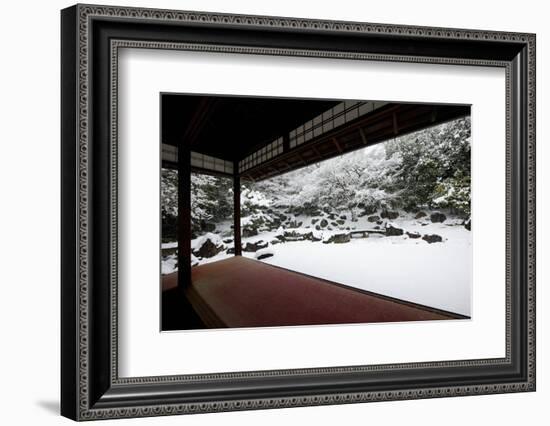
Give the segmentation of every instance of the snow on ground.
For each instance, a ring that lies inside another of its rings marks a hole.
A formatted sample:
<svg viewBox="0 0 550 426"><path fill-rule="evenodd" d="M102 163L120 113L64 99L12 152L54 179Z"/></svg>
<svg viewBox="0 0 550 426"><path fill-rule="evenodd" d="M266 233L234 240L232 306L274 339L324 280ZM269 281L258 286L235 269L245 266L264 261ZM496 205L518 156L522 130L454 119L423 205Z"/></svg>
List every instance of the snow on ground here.
<svg viewBox="0 0 550 426"><path fill-rule="evenodd" d="M406 235L389 237L372 235L367 238L352 238L350 242L338 244L325 244L320 241L289 241L269 246L265 251L274 254L259 261L358 288L465 315L471 316L472 248L471 232L461 226L462 220L450 217L443 223L432 223L429 218L415 219L411 215L391 220L392 225L408 232L417 232L421 234L436 234L443 237L443 242L430 244L420 238L414 239ZM243 247L248 242L254 243L260 241L270 242L283 232L279 229L242 239ZM368 222L366 217L359 218L359 222L351 222L348 218L343 226L358 230L373 229L376 224ZM310 218L296 217L297 221L303 221L301 228L287 228L287 232L302 234L314 231ZM200 265L233 257L224 250L213 257L200 259ZM163 271L173 270L175 258L169 257L162 267ZM322 237L346 231L315 231L316 235ZM258 256L258 252L243 252L243 256L254 259ZM199 238L208 238L219 244L219 235L216 239L214 233ZM192 246L198 247L195 239ZM226 244L228 249L234 244Z"/></svg>
<svg viewBox="0 0 550 426"><path fill-rule="evenodd" d="M164 275L177 271L177 256L174 254L164 257L161 263L161 274Z"/></svg>
<svg viewBox="0 0 550 426"><path fill-rule="evenodd" d="M470 305L472 262L471 240L468 235L460 235L469 232L463 228L454 232L447 232L447 242L430 244L418 239L410 239L406 237L389 237L354 239L344 244L325 244L307 241L290 242L273 246L274 256L261 260L266 263L362 289L470 316Z"/></svg>

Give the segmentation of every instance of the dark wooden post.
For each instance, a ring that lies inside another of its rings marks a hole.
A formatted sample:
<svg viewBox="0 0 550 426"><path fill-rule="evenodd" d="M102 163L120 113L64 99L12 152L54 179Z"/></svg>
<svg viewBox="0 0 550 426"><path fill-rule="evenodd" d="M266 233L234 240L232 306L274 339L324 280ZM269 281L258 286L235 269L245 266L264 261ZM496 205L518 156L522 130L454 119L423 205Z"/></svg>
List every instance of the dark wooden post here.
<svg viewBox="0 0 550 426"><path fill-rule="evenodd" d="M290 149L290 137L289 133L285 133L283 136L283 152L288 152Z"/></svg>
<svg viewBox="0 0 550 426"><path fill-rule="evenodd" d="M235 161L233 164L233 181L234 203L234 238L235 256L239 256L242 255L241 234L241 208L240 197L241 199L240 186L239 161Z"/></svg>
<svg viewBox="0 0 550 426"><path fill-rule="evenodd" d="M178 240L178 288L183 289L191 284L191 162L190 149L187 144L181 143L178 147L178 218L177 222Z"/></svg>

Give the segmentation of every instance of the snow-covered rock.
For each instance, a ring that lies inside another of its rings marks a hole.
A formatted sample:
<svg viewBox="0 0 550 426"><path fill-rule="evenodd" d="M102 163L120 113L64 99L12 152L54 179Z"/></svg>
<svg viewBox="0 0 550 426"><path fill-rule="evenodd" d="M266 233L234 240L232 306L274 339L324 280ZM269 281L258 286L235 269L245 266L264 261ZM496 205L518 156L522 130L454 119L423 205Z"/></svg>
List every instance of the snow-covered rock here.
<svg viewBox="0 0 550 426"><path fill-rule="evenodd" d="M212 233L208 233L191 241L191 246L192 252L195 256L203 258L208 258L212 257L216 255L220 252L226 248L222 241L220 235Z"/></svg>
<svg viewBox="0 0 550 426"><path fill-rule="evenodd" d="M442 242L443 240L441 236L436 234L427 234L423 236L422 239L430 244L438 242Z"/></svg>
<svg viewBox="0 0 550 426"><path fill-rule="evenodd" d="M254 259L260 260L274 256L275 254L274 250L271 248L265 248L257 251L254 256L256 258Z"/></svg>
<svg viewBox="0 0 550 426"><path fill-rule="evenodd" d="M317 230L313 230L305 228L297 228L289 231L285 231L283 235L283 241L301 241L305 240L316 241L320 241L322 237L322 233Z"/></svg>
<svg viewBox="0 0 550 426"><path fill-rule="evenodd" d="M256 252L261 249L267 248L268 247L268 243L263 241L264 240L259 240L255 242L247 242L245 246L243 247L243 251L248 252Z"/></svg>
<svg viewBox="0 0 550 426"><path fill-rule="evenodd" d="M393 220L398 218L399 216L399 212L395 211L383 210L380 215L381 217L381 218Z"/></svg>
<svg viewBox="0 0 550 426"><path fill-rule="evenodd" d="M347 233L330 233L323 236L323 240L322 240L324 244L337 243L335 244L347 243L351 241L351 237L349 233L345 232Z"/></svg>
<svg viewBox="0 0 550 426"><path fill-rule="evenodd" d="M388 222L385 228L386 236L400 236L404 233L403 229L397 227L394 223L390 222Z"/></svg>
<svg viewBox="0 0 550 426"><path fill-rule="evenodd" d="M440 223L444 222L447 218L446 215L440 212L435 212L430 215L430 219L432 223Z"/></svg>

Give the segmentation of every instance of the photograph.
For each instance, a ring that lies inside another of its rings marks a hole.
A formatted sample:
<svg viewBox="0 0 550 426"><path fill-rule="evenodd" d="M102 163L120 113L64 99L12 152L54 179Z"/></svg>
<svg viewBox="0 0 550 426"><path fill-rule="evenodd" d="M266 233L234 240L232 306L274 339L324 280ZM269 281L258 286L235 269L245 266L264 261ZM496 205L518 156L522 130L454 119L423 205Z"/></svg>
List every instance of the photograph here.
<svg viewBox="0 0 550 426"><path fill-rule="evenodd" d="M160 243L161 331L204 329L456 320L471 320L472 288L471 149L471 132L470 105L410 103L375 100L314 99L160 93L161 135L160 195L161 239Z"/></svg>

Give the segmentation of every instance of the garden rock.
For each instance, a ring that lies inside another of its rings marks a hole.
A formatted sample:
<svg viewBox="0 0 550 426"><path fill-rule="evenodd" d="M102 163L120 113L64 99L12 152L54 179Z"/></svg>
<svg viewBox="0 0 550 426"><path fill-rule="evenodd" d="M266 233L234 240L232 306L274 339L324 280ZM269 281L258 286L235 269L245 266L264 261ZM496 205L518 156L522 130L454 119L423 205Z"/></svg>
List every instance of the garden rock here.
<svg viewBox="0 0 550 426"><path fill-rule="evenodd" d="M399 217L399 213L397 211L393 211L383 210L380 215L382 218L387 219L393 220Z"/></svg>
<svg viewBox="0 0 550 426"><path fill-rule="evenodd" d="M243 251L248 252L255 252L268 246L268 243L263 241L264 240L260 240L255 242L254 243L248 242L243 249Z"/></svg>
<svg viewBox="0 0 550 426"><path fill-rule="evenodd" d="M443 240L441 236L436 234L427 234L422 237L422 239L425 241L431 244L431 243L442 242Z"/></svg>
<svg viewBox="0 0 550 426"><path fill-rule="evenodd" d="M224 245L217 245L213 243L210 239L206 239L202 245L199 249L195 250L193 254L198 257L204 258L208 258L212 257L216 255L224 249Z"/></svg>
<svg viewBox="0 0 550 426"><path fill-rule="evenodd" d="M346 243L350 242L351 238L349 233L342 233L338 234L334 234L323 240L323 243L327 244L332 243L340 244L341 243Z"/></svg>
<svg viewBox="0 0 550 426"><path fill-rule="evenodd" d="M446 220L446 216L442 213L438 212L435 212L430 215L430 219L432 223L441 223L445 221Z"/></svg>
<svg viewBox="0 0 550 426"><path fill-rule="evenodd" d="M403 235L404 232L403 229L395 227L391 224L387 224L386 227L385 232L386 230L386 236L399 236Z"/></svg>

